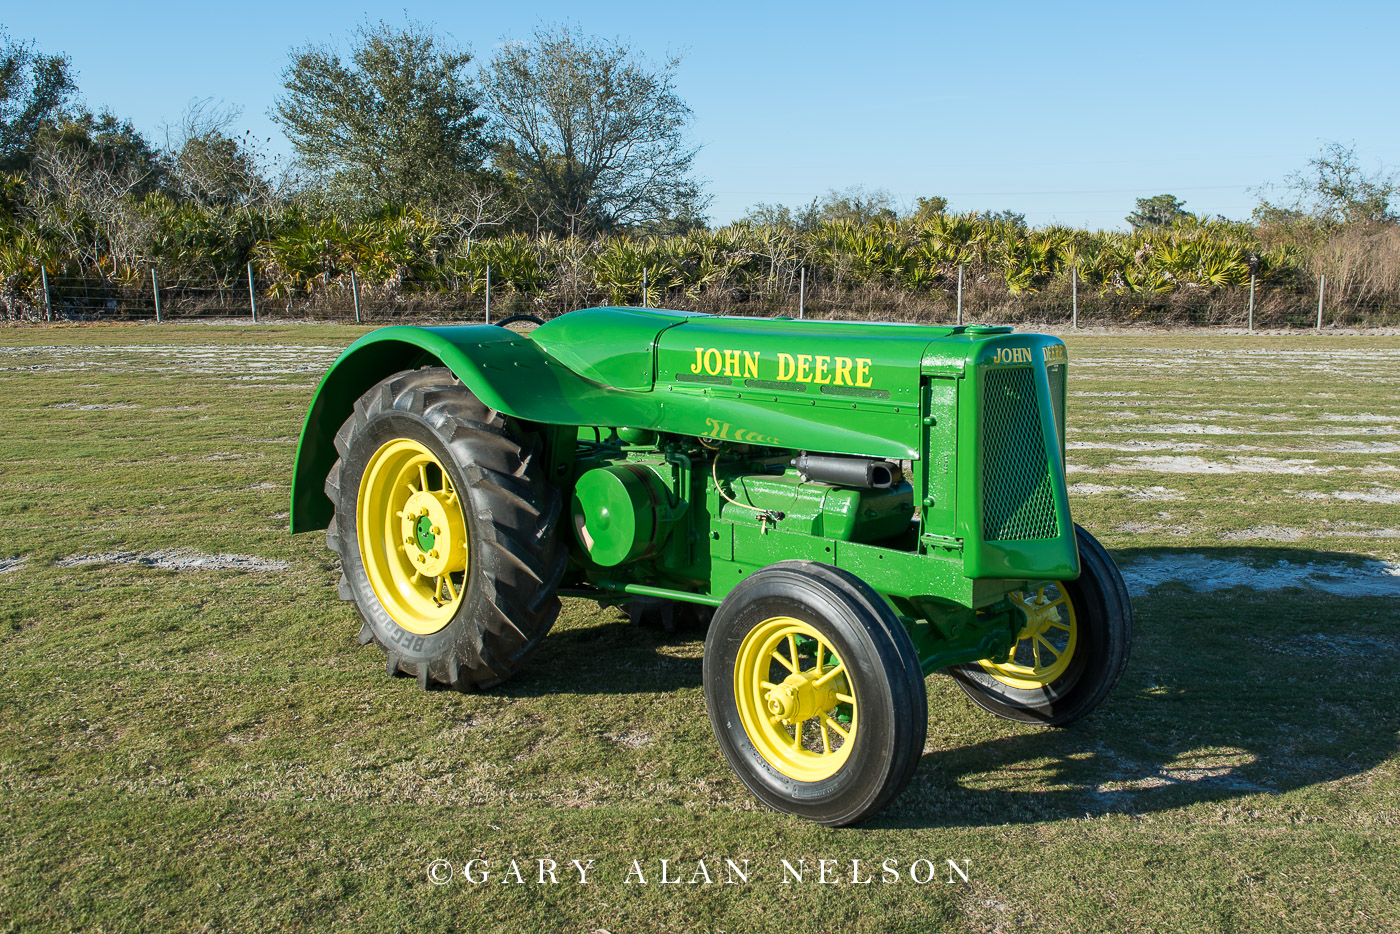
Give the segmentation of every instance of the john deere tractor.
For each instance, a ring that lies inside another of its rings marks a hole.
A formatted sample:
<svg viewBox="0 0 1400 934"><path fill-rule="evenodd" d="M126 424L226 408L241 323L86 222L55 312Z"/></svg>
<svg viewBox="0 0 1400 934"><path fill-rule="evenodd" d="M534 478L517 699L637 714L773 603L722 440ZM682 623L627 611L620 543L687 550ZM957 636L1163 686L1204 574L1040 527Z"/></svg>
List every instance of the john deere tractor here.
<svg viewBox="0 0 1400 934"><path fill-rule="evenodd" d="M525 335L490 325L379 329L353 344L325 375L311 405L296 458L291 531L323 529L344 570L339 592L363 617L358 641L382 648L388 675L414 675L422 688L490 689L517 671L546 635L568 595L708 620L703 667L705 701L719 748L750 792L773 808L831 825L851 824L878 812L907 785L924 749L927 720L925 677L946 670L974 704L1002 718L1054 726L1069 724L1097 708L1119 679L1131 648L1131 609L1118 568L1095 539L1072 522L1064 481L1066 352L1060 340L999 327L941 327L711 316L655 309L599 308L566 313Z"/></svg>

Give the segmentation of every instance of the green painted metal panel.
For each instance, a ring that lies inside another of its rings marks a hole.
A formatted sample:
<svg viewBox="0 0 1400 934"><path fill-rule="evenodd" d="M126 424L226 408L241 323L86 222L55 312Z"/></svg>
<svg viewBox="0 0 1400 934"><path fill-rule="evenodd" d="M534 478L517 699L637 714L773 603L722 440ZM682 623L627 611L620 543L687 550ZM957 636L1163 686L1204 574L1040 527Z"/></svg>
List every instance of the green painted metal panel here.
<svg viewBox="0 0 1400 934"><path fill-rule="evenodd" d="M665 330L682 324L694 317L706 317L695 313L662 310L607 307L581 310L557 317L538 328L530 336L546 353L585 379L610 388L650 392L655 381L655 351L657 340Z"/></svg>

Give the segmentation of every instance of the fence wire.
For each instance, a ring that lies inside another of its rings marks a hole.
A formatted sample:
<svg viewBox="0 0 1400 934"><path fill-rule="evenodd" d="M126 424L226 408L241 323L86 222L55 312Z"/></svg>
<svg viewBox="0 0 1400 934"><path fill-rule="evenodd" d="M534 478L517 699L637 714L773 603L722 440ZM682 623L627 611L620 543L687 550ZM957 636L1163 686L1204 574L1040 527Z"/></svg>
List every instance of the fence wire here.
<svg viewBox="0 0 1400 934"><path fill-rule="evenodd" d="M162 278L158 272L128 281L92 277L46 276L42 294L9 301L11 320L77 322L234 320L359 322L373 324L404 322L480 321L524 313L547 319L577 308L603 304L643 305L724 314L851 320L905 321L941 325L964 323L1056 326L1197 327L1288 329L1400 327L1400 303L1393 300L1355 300L1344 294L1329 294L1321 283L1286 287L1264 286L1154 293L1098 293L1086 288L1016 294L975 284L959 293L947 289L922 292L874 286L838 287L809 276L797 290L779 282L761 289L710 287L696 291L648 288L607 295L561 289L517 290L508 281L489 292L482 282L400 279L371 285L344 275L307 291L237 277L222 279Z"/></svg>

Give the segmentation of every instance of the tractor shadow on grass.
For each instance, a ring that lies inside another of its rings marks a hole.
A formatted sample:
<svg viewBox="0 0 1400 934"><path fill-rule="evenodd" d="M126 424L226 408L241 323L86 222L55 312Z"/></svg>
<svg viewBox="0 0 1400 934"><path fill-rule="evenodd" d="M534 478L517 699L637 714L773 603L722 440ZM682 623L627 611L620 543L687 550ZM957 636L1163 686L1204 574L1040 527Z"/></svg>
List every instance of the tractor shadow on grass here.
<svg viewBox="0 0 1400 934"><path fill-rule="evenodd" d="M593 608L590 601L567 601L559 622L519 674L495 690L504 696L538 696L562 693L597 694L655 693L698 688L702 685L702 652L706 629L698 621L683 617L673 620L673 630L664 630L658 620L648 617L639 625L630 625L627 609L620 607Z"/></svg>
<svg viewBox="0 0 1400 934"><path fill-rule="evenodd" d="M1366 556L1292 548L1195 548L1121 551L1115 554L1132 591L1137 633L1132 658L1120 684L1101 710L1067 729L1047 729L998 721L974 707L948 677L931 677L929 744L910 786L871 826L956 826L1034 822L1108 813L1135 814L1256 795L1275 795L1362 774L1395 755L1400 718L1392 690L1400 674L1400 579ZM1207 589L1193 591L1182 579ZM1306 580L1308 588L1284 585Z"/></svg>

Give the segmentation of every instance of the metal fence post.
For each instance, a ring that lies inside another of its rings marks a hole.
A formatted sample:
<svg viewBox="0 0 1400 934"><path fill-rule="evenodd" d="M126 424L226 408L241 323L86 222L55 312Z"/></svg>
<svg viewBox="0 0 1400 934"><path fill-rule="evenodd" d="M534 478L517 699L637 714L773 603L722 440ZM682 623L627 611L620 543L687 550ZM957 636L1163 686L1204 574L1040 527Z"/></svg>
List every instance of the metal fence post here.
<svg viewBox="0 0 1400 934"><path fill-rule="evenodd" d="M1078 329L1077 283L1077 266L1072 267L1072 327Z"/></svg>
<svg viewBox="0 0 1400 934"><path fill-rule="evenodd" d="M490 325L490 308L491 286L491 268L489 263L486 268L485 295L485 323Z"/></svg>
<svg viewBox="0 0 1400 934"><path fill-rule="evenodd" d="M153 266L151 271L155 316L156 322L160 323L162 319L157 271Z"/></svg>
<svg viewBox="0 0 1400 934"><path fill-rule="evenodd" d="M252 321L257 323L257 315L255 291L255 284L253 268L251 261L247 264L248 282L250 301L250 309Z"/></svg>
<svg viewBox="0 0 1400 934"><path fill-rule="evenodd" d="M1326 278L1324 273L1320 280L1317 317L1316 329L1320 331L1322 325L1323 305L1325 290Z"/></svg>
<svg viewBox="0 0 1400 934"><path fill-rule="evenodd" d="M362 322L360 301L357 276L355 270L351 269L351 275L352 295L355 320L358 325Z"/></svg>
<svg viewBox="0 0 1400 934"><path fill-rule="evenodd" d="M963 266L961 263L958 268L957 295L956 325L961 326L963 322Z"/></svg>
<svg viewBox="0 0 1400 934"><path fill-rule="evenodd" d="M799 319L803 319L805 312L805 265L800 270L799 312Z"/></svg>
<svg viewBox="0 0 1400 934"><path fill-rule="evenodd" d="M46 321L52 322L52 309L49 284L48 281L46 267L41 266L41 278L44 295L44 300L46 311Z"/></svg>
<svg viewBox="0 0 1400 934"><path fill-rule="evenodd" d="M645 308L649 307L649 292L648 271L647 267L644 267L642 276L643 296L643 307Z"/></svg>
<svg viewBox="0 0 1400 934"><path fill-rule="evenodd" d="M1247 331L1252 333L1253 329L1255 298L1255 290L1256 278L1254 274L1251 274L1248 308L1248 320Z"/></svg>

